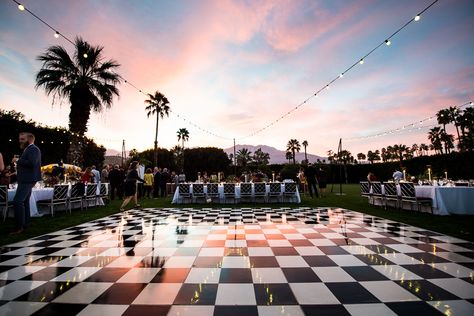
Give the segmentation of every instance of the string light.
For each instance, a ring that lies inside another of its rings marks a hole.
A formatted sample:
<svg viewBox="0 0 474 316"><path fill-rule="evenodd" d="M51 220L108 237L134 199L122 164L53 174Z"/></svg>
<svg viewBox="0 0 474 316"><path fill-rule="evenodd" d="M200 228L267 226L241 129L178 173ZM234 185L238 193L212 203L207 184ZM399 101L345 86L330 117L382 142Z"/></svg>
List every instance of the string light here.
<svg viewBox="0 0 474 316"><path fill-rule="evenodd" d="M59 38L60 34L56 31L54 34L55 39L56 38Z"/></svg>
<svg viewBox="0 0 474 316"><path fill-rule="evenodd" d="M367 57L371 55L376 50L385 43L387 46L392 44L390 40L392 38L409 25L411 22L419 20L421 15L440 0L434 0L431 4L426 7L414 18L412 18L392 34L383 42L375 47L349 67L338 76L302 102L295 106L289 111L277 119L271 122L265 126L253 132L246 136L239 139L240 140L252 136L254 136L272 126L277 122L288 116L304 104L306 104L312 97L317 97L320 92L326 89L338 79L342 78L344 74L353 69L358 64L362 65ZM67 41L74 45L74 42L59 32L45 21L19 3L17 0L11 0L18 5L18 9L22 11L25 10L38 20L55 32L55 35L61 36ZM198 125L178 114L178 113L171 112L184 121L202 131L211 135L225 139L231 139L231 138L218 135ZM121 77L125 83L134 88L141 94L147 96L147 94L127 80ZM87 58L89 57L85 52L82 57Z"/></svg>
<svg viewBox="0 0 474 316"><path fill-rule="evenodd" d="M437 126L437 124L425 125L423 126L424 122L431 121L436 118L436 114L429 117L412 123L410 123L398 128L385 131L370 135L357 137L347 138L344 140L349 141L360 140L379 137L384 136L395 133L400 133L403 131L411 132L415 130L421 130L422 126L426 128L430 127ZM455 110L458 111L462 108L468 105L472 105L472 101L466 102L460 105L455 106ZM440 116L442 117L443 115L441 112Z"/></svg>
<svg viewBox="0 0 474 316"><path fill-rule="evenodd" d="M416 15L414 19L415 22L416 20L416 22L420 20L421 16L420 18L420 15Z"/></svg>

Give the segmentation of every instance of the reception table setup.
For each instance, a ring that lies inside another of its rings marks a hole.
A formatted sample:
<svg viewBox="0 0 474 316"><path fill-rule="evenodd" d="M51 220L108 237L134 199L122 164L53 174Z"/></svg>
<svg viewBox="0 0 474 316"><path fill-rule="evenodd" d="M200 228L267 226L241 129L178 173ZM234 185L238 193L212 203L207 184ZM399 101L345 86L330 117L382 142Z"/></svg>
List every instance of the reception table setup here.
<svg viewBox="0 0 474 316"><path fill-rule="evenodd" d="M297 184L294 182L261 182L253 183L249 182L243 183L217 183L213 184L193 183L182 183L177 186L172 201L173 204L179 204L186 203L186 201L198 203L202 201L204 203L217 202L225 204L230 200L234 203L241 202L245 199L255 202L260 198L262 202L271 202L275 200L278 202L301 203L301 199ZM211 191L210 187L217 187L214 194ZM197 187L201 188L198 193L194 190ZM203 197L200 201L198 197Z"/></svg>
<svg viewBox="0 0 474 316"><path fill-rule="evenodd" d="M454 182L449 180L441 181L434 180L432 181L421 182L417 185L414 185L415 195L415 199L431 199L430 211L436 215L474 215L474 186L468 181L458 181ZM393 182L380 183L381 193L376 195L374 188L379 182L375 182L370 185L370 193L376 198L369 198L369 203L376 205L383 205L390 193L386 191L386 184L393 184ZM403 202L401 188L400 184L396 184L396 194L398 197L399 207L403 209L412 209L409 204ZM427 211L426 205L421 210ZM409 182L401 181L401 183L411 183Z"/></svg>

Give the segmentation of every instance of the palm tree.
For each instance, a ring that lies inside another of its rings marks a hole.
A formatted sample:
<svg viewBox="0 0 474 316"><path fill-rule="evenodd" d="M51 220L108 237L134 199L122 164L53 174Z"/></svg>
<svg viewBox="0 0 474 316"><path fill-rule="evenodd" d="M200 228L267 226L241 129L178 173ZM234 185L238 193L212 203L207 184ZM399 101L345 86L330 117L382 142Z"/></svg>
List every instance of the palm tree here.
<svg viewBox="0 0 474 316"><path fill-rule="evenodd" d="M158 135L158 131L159 117L164 118L164 115L169 116L169 105L168 107L169 102L167 98L163 94L158 91L156 91L154 95L148 93L148 99L144 102L148 105L144 108L147 112L147 116L148 118L153 115L156 115L156 126L154 146L154 166L157 166L158 143L157 139Z"/></svg>
<svg viewBox="0 0 474 316"><path fill-rule="evenodd" d="M429 149L429 145L422 143L419 146L419 152L420 156L423 156L424 154L428 154Z"/></svg>
<svg viewBox="0 0 474 316"><path fill-rule="evenodd" d="M357 159L360 161L364 160L366 159L366 155L363 153L358 153L357 155Z"/></svg>
<svg viewBox="0 0 474 316"><path fill-rule="evenodd" d="M105 108L111 108L114 96L120 96L117 86L121 81L121 77L116 73L116 69L120 66L115 60L109 60L103 61L103 46L92 46L81 38L77 37L74 42L75 48L72 58L63 47L57 45L49 47L44 54L36 58L43 63L41 70L36 74L36 88L43 87L48 96L52 94L53 98L68 99L70 104L69 129L74 137L68 151L68 161L74 164L79 164L82 159L81 154L82 148L80 138L84 136L91 111L100 112Z"/></svg>
<svg viewBox="0 0 474 316"><path fill-rule="evenodd" d="M440 133L440 139L444 144L444 148L445 146L446 153L450 153L452 151L450 150L454 148L454 136L445 132L443 129Z"/></svg>
<svg viewBox="0 0 474 316"><path fill-rule="evenodd" d="M307 154L307 149L308 143L305 139L302 143L302 144L304 148L305 158L305 162L308 163Z"/></svg>
<svg viewBox="0 0 474 316"><path fill-rule="evenodd" d="M458 138L458 142L460 142L461 136L459 130L459 123L460 115L459 111L457 107L449 107L446 111L450 120L451 123L453 123L456 129L457 134Z"/></svg>
<svg viewBox="0 0 474 316"><path fill-rule="evenodd" d="M291 159L293 159L293 155L291 151L287 151L285 155L286 159L288 160L288 164L290 164Z"/></svg>
<svg viewBox="0 0 474 316"><path fill-rule="evenodd" d="M188 141L189 139L189 131L185 128L181 128L177 131L178 141L182 140L182 147L184 150L184 142Z"/></svg>
<svg viewBox="0 0 474 316"><path fill-rule="evenodd" d="M299 141L295 139L290 139L288 142L287 147L287 151L291 151L292 152L293 164L296 164L296 152L299 152L301 148Z"/></svg>
<svg viewBox="0 0 474 316"><path fill-rule="evenodd" d="M247 165L251 160L251 153L247 148L243 148L236 152L236 157L238 164L242 166L242 167L246 167Z"/></svg>
<svg viewBox="0 0 474 316"><path fill-rule="evenodd" d="M443 147L442 142L440 136L441 132L441 128L439 127L435 127L431 129L430 130L428 134L428 138L430 141L432 145L432 147L435 151L435 153L438 153L438 150L442 155L443 153Z"/></svg>
<svg viewBox="0 0 474 316"><path fill-rule="evenodd" d="M449 110L447 109L443 109L439 111L436 113L437 117L438 124L442 124L444 132L446 132L446 125L450 123L451 123L451 119ZM448 150L447 147L445 145L444 150L447 154Z"/></svg>

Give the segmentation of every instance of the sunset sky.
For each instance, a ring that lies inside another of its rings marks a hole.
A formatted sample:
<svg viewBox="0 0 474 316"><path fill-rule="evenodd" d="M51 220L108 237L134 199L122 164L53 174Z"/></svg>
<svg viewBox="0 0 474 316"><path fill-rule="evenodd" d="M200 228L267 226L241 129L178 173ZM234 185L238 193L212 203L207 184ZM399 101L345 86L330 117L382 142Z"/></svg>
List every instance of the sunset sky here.
<svg viewBox="0 0 474 316"><path fill-rule="evenodd" d="M408 124L430 116L445 107L458 105L474 99L474 0L441 0L423 15L419 22L413 23L392 39L392 45L382 47L327 90L272 127L253 137L242 138L286 113L355 62L429 4L432 0L368 1L241 1L219 0L212 1L98 0L65 1L53 0L23 0L23 4L69 38L79 35L92 44L104 46L105 57L117 60L121 65L119 73L144 91L151 92L158 90L167 96L173 111L183 115L202 127L229 139L236 138L238 144L265 144L284 150L289 138L309 141L308 152L325 156L328 149L337 150L338 139L369 135ZM49 46L59 44L73 52L73 46L63 39L53 38L53 32L9 0L1 0L0 5L0 108L21 111L29 118L50 126L67 126L69 109L67 99L60 103L45 95L44 90L34 88L34 78L41 65L35 58ZM140 150L153 147L155 119L147 119L143 96L126 84L121 84L119 97L108 111L91 116L88 135L108 148L120 150L122 139L126 140L127 149L136 148ZM171 113L160 123L159 146L169 148L177 144L176 130L185 126L190 132L189 147L216 146L224 148L232 146L232 140L218 138L202 132ZM420 130L368 140L344 141L343 146L355 154L397 143L408 144L427 142L427 126Z"/></svg>

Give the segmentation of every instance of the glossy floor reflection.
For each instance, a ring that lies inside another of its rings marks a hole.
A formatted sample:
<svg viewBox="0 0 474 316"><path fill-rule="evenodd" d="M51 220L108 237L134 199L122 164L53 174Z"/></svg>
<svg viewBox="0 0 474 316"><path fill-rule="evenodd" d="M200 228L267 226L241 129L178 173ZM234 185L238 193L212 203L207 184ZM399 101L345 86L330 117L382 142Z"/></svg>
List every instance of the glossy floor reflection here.
<svg viewBox="0 0 474 316"><path fill-rule="evenodd" d="M413 315L474 315L474 243L396 222L341 209L282 208L278 209L230 209L148 209L125 212L0 248L0 315L157 315Z"/></svg>

